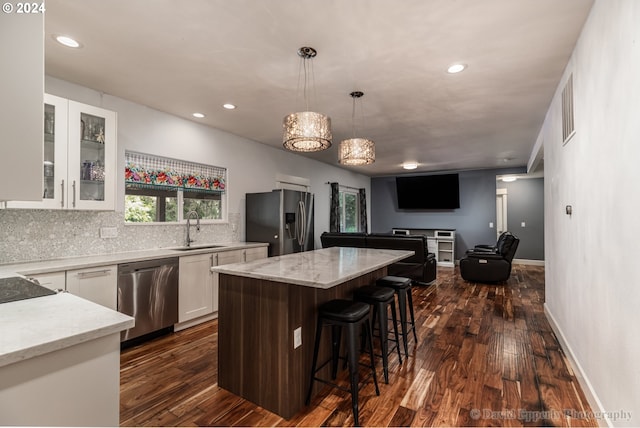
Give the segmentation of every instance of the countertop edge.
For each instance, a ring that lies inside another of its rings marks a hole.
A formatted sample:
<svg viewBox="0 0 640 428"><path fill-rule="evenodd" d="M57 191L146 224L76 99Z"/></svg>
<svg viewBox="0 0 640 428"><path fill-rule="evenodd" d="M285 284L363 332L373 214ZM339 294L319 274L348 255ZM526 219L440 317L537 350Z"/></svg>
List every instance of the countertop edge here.
<svg viewBox="0 0 640 428"><path fill-rule="evenodd" d="M282 282L309 287L324 289L331 288L344 282L386 266L401 260L415 254L415 251L403 250L391 250L399 253L385 262L380 262L375 264L332 280L320 283L313 281L282 275L273 275L250 271L241 269L248 263L237 263L211 267L211 271L224 274L278 282Z"/></svg>
<svg viewBox="0 0 640 428"><path fill-rule="evenodd" d="M26 360L116 333L134 326L134 318L68 293L60 293L55 295L41 297L2 304L3 310L0 314L0 323L4 332L0 344L0 367ZM63 313L63 318L56 315Z"/></svg>
<svg viewBox="0 0 640 428"><path fill-rule="evenodd" d="M57 259L10 263L0 265L0 277L18 274L27 276L53 272L87 268L116 264L148 260L179 257L199 254L220 252L268 246L268 243L244 242L234 242L232 243L212 243L212 245L221 245L214 248L199 248L187 251L176 250L177 247L136 250L122 252L84 256L75 256Z"/></svg>

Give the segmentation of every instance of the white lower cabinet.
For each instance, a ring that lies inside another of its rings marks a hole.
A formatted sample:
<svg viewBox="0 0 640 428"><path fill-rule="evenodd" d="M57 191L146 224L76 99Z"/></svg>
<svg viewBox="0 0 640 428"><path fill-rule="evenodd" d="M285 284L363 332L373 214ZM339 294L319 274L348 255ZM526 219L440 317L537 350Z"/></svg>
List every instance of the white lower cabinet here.
<svg viewBox="0 0 640 428"><path fill-rule="evenodd" d="M33 275L28 275L29 278L37 280L40 285L44 287L48 288L52 290L66 290L66 275L64 271L59 272L47 273Z"/></svg>
<svg viewBox="0 0 640 428"><path fill-rule="evenodd" d="M66 290L71 293L114 310L117 310L117 265L111 265L91 268L66 271Z"/></svg>
<svg viewBox="0 0 640 428"><path fill-rule="evenodd" d="M212 272L211 267L227 264L249 261L267 257L267 247L257 247L252 248L222 251L212 253L184 256L180 257L179 272L178 323L181 324L190 321L194 321L177 328L181 329L211 319L218 310L218 273Z"/></svg>
<svg viewBox="0 0 640 428"><path fill-rule="evenodd" d="M245 251L244 261L248 262L259 259L263 259L268 257L268 247L260 247L248 248L242 251Z"/></svg>
<svg viewBox="0 0 640 428"><path fill-rule="evenodd" d="M179 285L178 308L178 322L180 323L213 313L213 294L212 273L209 269L215 265L215 255L211 253L207 254L203 254L179 257Z"/></svg>
<svg viewBox="0 0 640 428"><path fill-rule="evenodd" d="M217 261L216 266L228 264L237 263L245 261L245 256L246 248L241 250L236 250L221 252L217 253ZM219 274L216 272L212 272L212 278L214 301L213 299L214 307L214 311L217 312L219 308Z"/></svg>

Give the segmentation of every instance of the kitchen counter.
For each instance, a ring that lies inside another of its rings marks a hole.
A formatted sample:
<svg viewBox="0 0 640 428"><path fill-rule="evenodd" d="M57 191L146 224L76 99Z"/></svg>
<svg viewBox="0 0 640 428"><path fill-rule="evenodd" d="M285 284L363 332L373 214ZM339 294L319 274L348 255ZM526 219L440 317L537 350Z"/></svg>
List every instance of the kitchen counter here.
<svg viewBox="0 0 640 428"><path fill-rule="evenodd" d="M99 266L164 258L169 257L175 257L240 249L267 246L268 243L234 242L232 243L215 243L216 247L212 248L205 244L194 245L192 249L186 251L177 249L183 247L175 247L130 251L108 254L85 256L78 256L48 260L16 263L0 265L0 277L12 276L17 273L25 276L52 272L95 267Z"/></svg>
<svg viewBox="0 0 640 428"><path fill-rule="evenodd" d="M315 326L318 306L327 301L338 298L351 299L356 288L370 284L387 273L387 266L412 255L414 251L359 248L334 247L313 251L285 255L246 263L225 265L212 268L219 276L218 360L219 386L285 418L290 418L303 408L312 362ZM328 360L329 346L321 349L320 361ZM327 365L321 375L330 378ZM321 388L318 383L314 388L315 393Z"/></svg>
<svg viewBox="0 0 640 428"><path fill-rule="evenodd" d="M60 293L53 295L0 304L0 367L102 337L132 327L134 323L133 318L68 293Z"/></svg>
<svg viewBox="0 0 640 428"><path fill-rule="evenodd" d="M134 326L133 318L72 294L64 292L51 295L25 299L0 304L0 425L23 425L34 426L47 425L70 426L118 426L119 419L120 332ZM266 246L266 243L217 243L215 248L200 245L186 251L174 247L137 251L0 265L0 278L44 274L147 260L196 255Z"/></svg>
<svg viewBox="0 0 640 428"><path fill-rule="evenodd" d="M252 278L276 281L316 288L327 289L396 262L413 255L414 251L339 247L333 247L318 250L278 256L245 263L231 264L210 268L215 272Z"/></svg>
<svg viewBox="0 0 640 428"><path fill-rule="evenodd" d="M119 421L119 405L120 331L132 327L134 323L133 318L68 293L57 294L32 298L0 304L0 425L55 426L117 426Z"/></svg>

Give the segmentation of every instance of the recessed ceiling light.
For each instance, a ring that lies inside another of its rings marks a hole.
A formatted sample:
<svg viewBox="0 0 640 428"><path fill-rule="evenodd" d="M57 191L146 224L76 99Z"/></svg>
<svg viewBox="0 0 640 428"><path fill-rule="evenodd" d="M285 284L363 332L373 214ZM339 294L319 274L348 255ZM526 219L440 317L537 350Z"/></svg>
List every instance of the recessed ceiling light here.
<svg viewBox="0 0 640 428"><path fill-rule="evenodd" d="M59 36L54 36L56 41L61 44L68 47L73 48L77 48L82 47L80 43L74 39L70 37L61 35L57 35Z"/></svg>
<svg viewBox="0 0 640 428"><path fill-rule="evenodd" d="M517 180L517 177L515 176L505 176L504 178L503 176L501 180L504 182L512 182Z"/></svg>
<svg viewBox="0 0 640 428"><path fill-rule="evenodd" d="M236 106L233 104L229 103L225 103L224 105L223 103L223 108L230 110L236 109Z"/></svg>
<svg viewBox="0 0 640 428"><path fill-rule="evenodd" d="M197 112L195 113L193 113L192 116L198 118L204 118L205 116L204 114Z"/></svg>
<svg viewBox="0 0 640 428"><path fill-rule="evenodd" d="M416 169L418 167L418 163L414 162L406 162L402 165L403 169L410 170Z"/></svg>
<svg viewBox="0 0 640 428"><path fill-rule="evenodd" d="M466 69L466 65L464 64L452 64L447 70L448 73L453 74L458 73Z"/></svg>

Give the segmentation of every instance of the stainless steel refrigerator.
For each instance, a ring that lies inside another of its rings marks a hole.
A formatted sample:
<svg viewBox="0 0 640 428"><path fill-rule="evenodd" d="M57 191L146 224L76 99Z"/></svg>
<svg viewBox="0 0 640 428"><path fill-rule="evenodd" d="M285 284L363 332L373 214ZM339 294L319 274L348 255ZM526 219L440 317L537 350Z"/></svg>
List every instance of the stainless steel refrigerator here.
<svg viewBox="0 0 640 428"><path fill-rule="evenodd" d="M246 194L246 241L255 242L269 242L268 257L306 251L314 249L314 195L306 192L283 189L278 189L270 192Z"/></svg>

